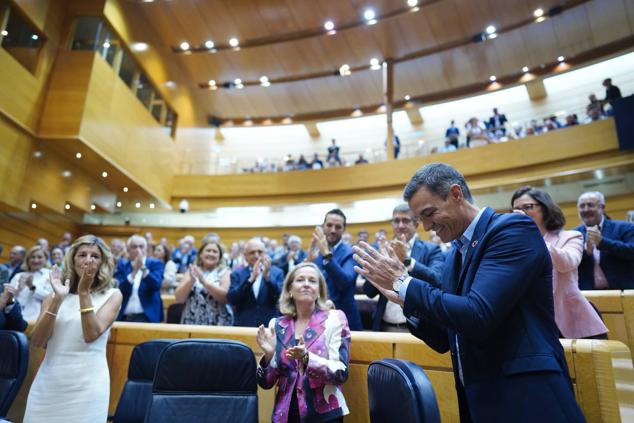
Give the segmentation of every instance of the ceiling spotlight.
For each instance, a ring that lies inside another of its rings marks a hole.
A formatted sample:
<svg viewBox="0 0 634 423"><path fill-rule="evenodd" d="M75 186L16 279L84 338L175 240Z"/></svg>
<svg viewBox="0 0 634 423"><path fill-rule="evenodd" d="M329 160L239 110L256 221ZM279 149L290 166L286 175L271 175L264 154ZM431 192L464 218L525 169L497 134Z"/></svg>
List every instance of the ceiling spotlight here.
<svg viewBox="0 0 634 423"><path fill-rule="evenodd" d="M409 7L413 7L417 6L418 2L418 0L407 0L407 3Z"/></svg>
<svg viewBox="0 0 634 423"><path fill-rule="evenodd" d="M150 203L149 206L150 209L154 209L155 208L155 204L154 203Z"/></svg>
<svg viewBox="0 0 634 423"><path fill-rule="evenodd" d="M117 201L116 206L117 207L119 208L122 207L122 203L121 201Z"/></svg>
<svg viewBox="0 0 634 423"><path fill-rule="evenodd" d="M32 202L31 205L31 209L35 209L37 208L37 204L34 202Z"/></svg>
<svg viewBox="0 0 634 423"><path fill-rule="evenodd" d="M94 211L95 209L96 211L96 206L95 204L91 204L90 209Z"/></svg>
<svg viewBox="0 0 634 423"><path fill-rule="evenodd" d="M325 22L324 25L325 30L330 31L332 31L333 30L335 26L333 22L329 20Z"/></svg>
<svg viewBox="0 0 634 423"><path fill-rule="evenodd" d="M111 44L107 41L103 43L103 47L107 49L110 48Z"/></svg>
<svg viewBox="0 0 634 423"><path fill-rule="evenodd" d="M411 98L410 95L405 95L404 98L406 101L410 101Z"/></svg>
<svg viewBox="0 0 634 423"><path fill-rule="evenodd" d="M31 37L31 39L35 41L39 39L39 36L37 34L33 34Z"/></svg>
<svg viewBox="0 0 634 423"><path fill-rule="evenodd" d="M216 81L212 79L208 81L208 85L211 87L214 87L215 89L216 85Z"/></svg>
<svg viewBox="0 0 634 423"><path fill-rule="evenodd" d="M347 64L343 64L339 69L339 74L342 76L349 76L351 73L350 66Z"/></svg>
<svg viewBox="0 0 634 423"><path fill-rule="evenodd" d="M2 36L8 36L8 31L4 30L3 29L0 33Z"/></svg>
<svg viewBox="0 0 634 423"><path fill-rule="evenodd" d="M165 82L165 86L170 89L172 89L176 87L176 83L173 81L170 80Z"/></svg>
<svg viewBox="0 0 634 423"><path fill-rule="evenodd" d="M140 202L136 202L135 205L136 208L140 208L141 207L141 203Z"/></svg>
<svg viewBox="0 0 634 423"><path fill-rule="evenodd" d="M204 45L207 49L211 49L214 48L215 45L213 41L209 40L207 40Z"/></svg>
<svg viewBox="0 0 634 423"><path fill-rule="evenodd" d="M41 158L43 155L43 153L42 152L38 150L39 151L34 151L33 153L33 157L37 158Z"/></svg>
<svg viewBox="0 0 634 423"><path fill-rule="evenodd" d="M77 158L75 159L80 159L82 158L82 154L79 152L77 152L75 156Z"/></svg>
<svg viewBox="0 0 634 423"><path fill-rule="evenodd" d="M522 67L522 72L526 73L529 72L529 68L527 66L523 66L525 67Z"/></svg>
<svg viewBox="0 0 634 423"><path fill-rule="evenodd" d="M562 55L560 56L558 56L557 61L560 62L560 63L565 61L565 57Z"/></svg>
<svg viewBox="0 0 634 423"><path fill-rule="evenodd" d="M72 176L72 172L68 170L63 170L61 174L64 178L68 178Z"/></svg>
<svg viewBox="0 0 634 423"><path fill-rule="evenodd" d="M64 207L65 209L66 210L70 210L71 206L69 203L66 203Z"/></svg>
<svg viewBox="0 0 634 423"><path fill-rule="evenodd" d="M102 177L104 178L108 177L108 173L105 171L104 170L101 174Z"/></svg>
<svg viewBox="0 0 634 423"><path fill-rule="evenodd" d="M375 58L372 58L370 61L370 67L372 70L376 70L381 69L381 67L379 59Z"/></svg>
<svg viewBox="0 0 634 423"><path fill-rule="evenodd" d="M239 46L239 40L236 38L234 37L229 40L229 45L234 48Z"/></svg>
<svg viewBox="0 0 634 423"><path fill-rule="evenodd" d="M122 189L122 191L127 193L129 190L127 186L124 186Z"/></svg>
<svg viewBox="0 0 634 423"><path fill-rule="evenodd" d="M498 34L494 32L494 33L491 34L486 37L489 39L494 39L498 37Z"/></svg>
<svg viewBox="0 0 634 423"><path fill-rule="evenodd" d="M131 45L131 49L136 52L142 52L147 51L149 47L147 43L139 42L135 43L132 43Z"/></svg>
<svg viewBox="0 0 634 423"><path fill-rule="evenodd" d="M485 30L486 34L490 35L496 32L496 27L492 25L488 25Z"/></svg>
<svg viewBox="0 0 634 423"><path fill-rule="evenodd" d="M533 13L534 17L538 18L543 16L544 14L544 10L541 8L537 8Z"/></svg>
<svg viewBox="0 0 634 423"><path fill-rule="evenodd" d="M188 42L182 42L180 45L181 50L185 51L188 50L189 50L190 46Z"/></svg>
<svg viewBox="0 0 634 423"><path fill-rule="evenodd" d="M376 14L374 10L370 9L366 9L364 12L364 18L368 21L374 20L376 16Z"/></svg>
<svg viewBox="0 0 634 423"><path fill-rule="evenodd" d="M495 75L491 75L489 78L489 79L491 82L495 82L497 79Z"/></svg>
<svg viewBox="0 0 634 423"><path fill-rule="evenodd" d="M260 78L260 82L261 86L266 87L270 86L271 85L267 76L261 76Z"/></svg>

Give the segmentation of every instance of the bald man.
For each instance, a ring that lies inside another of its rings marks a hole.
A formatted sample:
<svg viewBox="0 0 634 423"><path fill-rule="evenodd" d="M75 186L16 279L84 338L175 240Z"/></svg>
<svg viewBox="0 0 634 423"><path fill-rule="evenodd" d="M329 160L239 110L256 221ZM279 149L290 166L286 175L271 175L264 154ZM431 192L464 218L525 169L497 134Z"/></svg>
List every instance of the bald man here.
<svg viewBox="0 0 634 423"><path fill-rule="evenodd" d="M262 324L267 325L270 320L278 314L277 304L282 288L284 277L282 270L272 265L270 257L266 254L264 243L256 237L247 242L245 249L245 258L248 266L231 273L231 284L227 295L228 301L233 306L234 316L234 326L244 326L257 327Z"/></svg>

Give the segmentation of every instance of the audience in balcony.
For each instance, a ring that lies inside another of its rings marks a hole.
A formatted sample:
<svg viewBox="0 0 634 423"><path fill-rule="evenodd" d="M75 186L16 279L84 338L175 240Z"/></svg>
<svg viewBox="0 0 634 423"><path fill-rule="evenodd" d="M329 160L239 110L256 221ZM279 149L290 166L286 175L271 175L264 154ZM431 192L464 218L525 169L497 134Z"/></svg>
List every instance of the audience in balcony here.
<svg viewBox="0 0 634 423"><path fill-rule="evenodd" d="M580 232L563 230L565 223L565 218L563 213L547 192L528 186L517 189L511 199L511 206L514 211L525 214L532 218L542 234L551 258L553 273L552 281L555 321L560 333L561 338L579 339L583 338L606 339L608 330L596 311L579 290L577 269L582 259L583 251L583 236Z"/></svg>
<svg viewBox="0 0 634 423"><path fill-rule="evenodd" d="M578 271L580 288L585 290L600 289L634 289L634 224L629 222L613 220L606 214L605 196L600 192L586 192L580 196L577 203L579 216L584 223L574 229L584 234L584 252Z"/></svg>
<svg viewBox="0 0 634 423"><path fill-rule="evenodd" d="M284 282L279 305L282 316L270 320L267 327L260 325L257 332L256 341L264 353L259 363L257 374L258 384L265 389L270 389L277 385L276 395L272 417L272 422L343 422L343 416L349 413L341 388L349 375L350 333L345 314L339 310L334 310L334 305L328 298L328 290L324 277L313 263L302 263L290 272Z"/></svg>
<svg viewBox="0 0 634 423"><path fill-rule="evenodd" d="M173 293L178 284L177 283L177 265L171 259L171 250L168 244L162 242L162 243L156 245L153 251L153 257L161 261L164 265L163 277L161 285L163 292L169 293Z"/></svg>
<svg viewBox="0 0 634 423"><path fill-rule="evenodd" d="M323 224L315 228L306 261L314 262L325 277L328 288L328 294L337 308L346 314L351 330L362 330L360 315L354 296L356 287L355 283L357 275L354 269L355 263L353 259L353 253L350 245L343 243L342 238L346 228L346 215L339 209L333 209L326 213Z"/></svg>
<svg viewBox="0 0 634 423"><path fill-rule="evenodd" d="M621 90L616 86L612 84L611 78L608 78L603 81L602 85L606 88L604 103L609 103L610 105L612 101L622 98Z"/></svg>
<svg viewBox="0 0 634 423"><path fill-rule="evenodd" d="M459 144L460 130L455 124L455 120L451 120L450 125L445 132L445 138L448 143L454 146L454 150L459 148ZM444 144L447 145L447 143Z"/></svg>
<svg viewBox="0 0 634 423"><path fill-rule="evenodd" d="M185 304L181 317L181 324L224 326L232 325L233 321L230 309L227 305L227 295L230 285L230 269L223 263L223 247L217 241L209 241L201 245L195 264L191 264L188 271L183 277L175 292L175 302Z"/></svg>
<svg viewBox="0 0 634 423"><path fill-rule="evenodd" d="M466 132L467 136L467 147L471 148L485 145L493 143L494 141L487 133L484 124L481 123L477 117L472 117L465 125Z"/></svg>
<svg viewBox="0 0 634 423"><path fill-rule="evenodd" d="M282 287L284 276L282 270L272 265L272 260L266 253L265 246L260 238L253 238L246 243L244 254L247 266L230 274L231 283L226 297L234 311L234 326L244 326L257 327L270 321L277 313L277 304Z"/></svg>
<svg viewBox="0 0 634 423"><path fill-rule="evenodd" d="M488 128L491 132L496 133L499 131L502 135L506 135L506 129L505 124L507 121L505 114L500 114L497 108L493 108L493 115L489 119L488 124Z"/></svg>
<svg viewBox="0 0 634 423"><path fill-rule="evenodd" d="M313 157L313 161L311 163L311 169L315 170L322 169L324 168L324 164L323 161L320 160L318 153L315 153Z"/></svg>
<svg viewBox="0 0 634 423"><path fill-rule="evenodd" d="M141 235L132 235L127 242L127 248L128 258L120 259L115 272L115 278L123 295L123 303L117 320L132 322L162 322L164 312L160 293L164 270L164 263L153 257L148 257L147 246L147 240Z"/></svg>
<svg viewBox="0 0 634 423"><path fill-rule="evenodd" d="M336 165L340 166L342 165L342 161L340 157L340 147L336 145L336 140L333 138L331 141L331 146L328 147L328 152L326 160L330 166L334 166L336 162Z"/></svg>
<svg viewBox="0 0 634 423"><path fill-rule="evenodd" d="M368 162L368 160L364 158L365 157L361 154L359 154L359 155L356 161L355 160L355 165L363 164L367 164Z"/></svg>
<svg viewBox="0 0 634 423"><path fill-rule="evenodd" d="M15 289L15 297L22 307L22 314L25 320L33 321L36 320L39 314L43 300L52 292L48 279L49 279L50 266L48 253L41 245L36 245L27 251L21 268L21 272L14 275L10 283Z"/></svg>

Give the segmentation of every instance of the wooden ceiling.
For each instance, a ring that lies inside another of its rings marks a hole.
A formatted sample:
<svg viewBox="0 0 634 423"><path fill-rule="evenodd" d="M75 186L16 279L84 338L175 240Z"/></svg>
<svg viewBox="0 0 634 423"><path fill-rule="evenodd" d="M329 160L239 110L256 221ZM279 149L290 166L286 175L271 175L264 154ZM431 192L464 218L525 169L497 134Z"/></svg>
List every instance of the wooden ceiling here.
<svg viewBox="0 0 634 423"><path fill-rule="evenodd" d="M219 52L185 54L172 52L172 47L186 41L192 45L202 45L207 39L224 45L232 36L244 41L273 37L319 28L329 19L336 25L358 21L366 8L373 8L379 17L407 7L406 0L158 0L153 2L123 2L123 11L131 16L139 16L158 34L162 45L151 47L168 52L169 60L177 61L182 73L169 77L189 93L195 106L194 119L185 119L186 125L207 126L207 118L212 115L222 118L259 118L316 113L375 104L382 102L381 72L369 70L354 72L348 77L335 76L334 72L344 63L353 68L367 65L371 58L402 58L420 51L470 39L491 24L499 28L511 27L531 19L534 9L541 8L546 11L557 5L565 6L563 12L540 23L527 23L501 34L498 38L479 43L464 42L455 47L421 57L399 62L395 65L395 100L402 99L406 94L414 97L455 90L487 80L490 75L505 76L519 73L523 66L533 67L552 62L559 55L570 57L634 35L634 2L627 0L453 0L419 1L420 10L379 20L375 25L361 25L329 35L318 35L296 40ZM248 86L243 89L204 90L198 85L212 79L219 82L232 80L257 81L264 74L271 80L331 71L333 75L294 82L273 84L269 87ZM598 84L604 76L597 76Z"/></svg>

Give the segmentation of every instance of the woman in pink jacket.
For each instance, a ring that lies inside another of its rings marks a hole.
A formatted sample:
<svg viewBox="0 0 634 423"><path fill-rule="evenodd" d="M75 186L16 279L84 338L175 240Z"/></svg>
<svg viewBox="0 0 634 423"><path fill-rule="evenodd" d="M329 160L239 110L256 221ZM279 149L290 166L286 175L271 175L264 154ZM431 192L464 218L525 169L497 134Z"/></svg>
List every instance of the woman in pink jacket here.
<svg viewBox="0 0 634 423"><path fill-rule="evenodd" d="M525 186L517 190L513 195L511 201L514 211L520 211L532 218L540 230L551 256L553 271L553 294L555 318L556 323L562 337L575 339L586 338L607 339L608 330L595 310L590 303L581 293L578 286L578 277L577 268L581 261L583 252L583 237L580 232L563 230L565 223L565 218L562 211L553 201L547 192L529 186Z"/></svg>
<svg viewBox="0 0 634 423"><path fill-rule="evenodd" d="M261 325L257 333L257 341L264 353L259 365L257 375L259 385L267 390L277 384L278 388L272 418L274 423L307 422L343 422L343 416L349 412L340 386L348 379L350 332L345 314L339 310L334 310L334 305L327 297L327 286L323 275L314 263L304 262L293 269L286 277L279 303L282 316L271 320L267 328Z"/></svg>

